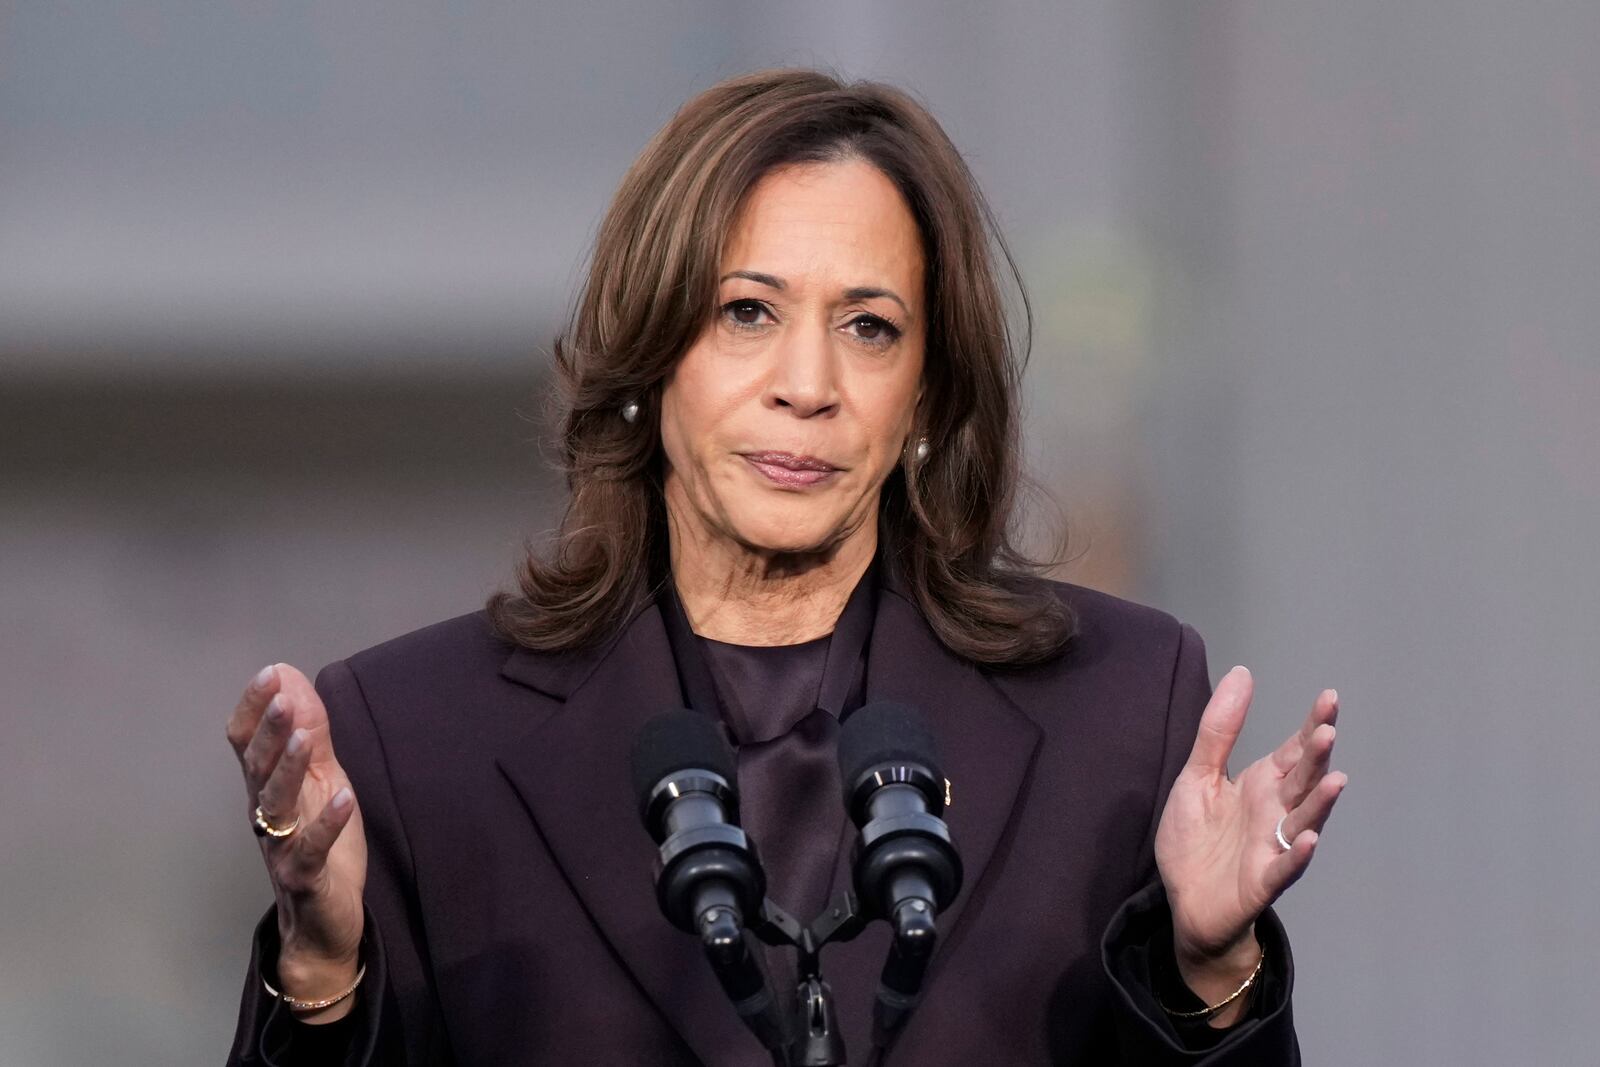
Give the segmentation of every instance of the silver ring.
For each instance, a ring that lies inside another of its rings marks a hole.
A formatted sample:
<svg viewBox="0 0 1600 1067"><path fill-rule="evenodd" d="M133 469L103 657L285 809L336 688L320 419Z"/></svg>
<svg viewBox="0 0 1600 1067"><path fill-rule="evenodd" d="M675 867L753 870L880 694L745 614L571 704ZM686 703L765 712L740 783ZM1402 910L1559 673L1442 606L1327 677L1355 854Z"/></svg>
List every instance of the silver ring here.
<svg viewBox="0 0 1600 1067"><path fill-rule="evenodd" d="M1288 852L1292 850L1292 843L1286 839L1283 833L1283 824L1289 812L1285 812L1280 818L1276 824L1275 833L1276 840L1282 851Z"/></svg>

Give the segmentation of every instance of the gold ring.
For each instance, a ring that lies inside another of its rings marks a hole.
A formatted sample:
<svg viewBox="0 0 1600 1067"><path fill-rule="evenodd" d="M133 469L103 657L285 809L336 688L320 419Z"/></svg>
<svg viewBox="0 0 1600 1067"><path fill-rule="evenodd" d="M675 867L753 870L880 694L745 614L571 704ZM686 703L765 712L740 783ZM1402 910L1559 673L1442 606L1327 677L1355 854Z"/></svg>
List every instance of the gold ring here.
<svg viewBox="0 0 1600 1067"><path fill-rule="evenodd" d="M263 837L283 838L293 834L300 824L300 818L298 814L292 823L284 827L276 826L270 822L261 807L257 805L254 810L252 825L256 836Z"/></svg>

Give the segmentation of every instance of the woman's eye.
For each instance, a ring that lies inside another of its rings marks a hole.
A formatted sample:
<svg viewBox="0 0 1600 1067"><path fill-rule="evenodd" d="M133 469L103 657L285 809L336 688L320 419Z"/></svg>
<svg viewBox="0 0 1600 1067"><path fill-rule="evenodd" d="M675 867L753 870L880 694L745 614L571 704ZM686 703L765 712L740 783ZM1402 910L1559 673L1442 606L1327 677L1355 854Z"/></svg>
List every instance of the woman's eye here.
<svg viewBox="0 0 1600 1067"><path fill-rule="evenodd" d="M899 329L888 321L873 315L864 314L857 316L849 323L858 339L877 344L888 344L898 337L900 333Z"/></svg>
<svg viewBox="0 0 1600 1067"><path fill-rule="evenodd" d="M735 325L743 327L750 327L762 325L762 316L766 314L766 308L759 301L746 299L732 301L722 306L722 311Z"/></svg>

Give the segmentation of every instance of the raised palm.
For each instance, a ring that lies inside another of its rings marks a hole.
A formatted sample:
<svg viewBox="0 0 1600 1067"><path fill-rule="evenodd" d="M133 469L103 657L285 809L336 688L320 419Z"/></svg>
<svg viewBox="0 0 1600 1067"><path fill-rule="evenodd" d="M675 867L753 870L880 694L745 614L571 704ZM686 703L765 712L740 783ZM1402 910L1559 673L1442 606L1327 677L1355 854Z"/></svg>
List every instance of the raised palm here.
<svg viewBox="0 0 1600 1067"><path fill-rule="evenodd" d="M1338 708L1336 691L1323 690L1301 728L1273 751L1230 779L1226 764L1245 720L1253 693L1253 679L1244 667L1236 667L1223 676L1204 711L1192 752L1173 786L1159 824L1155 845L1157 865L1172 908L1176 950L1190 959L1223 956L1251 933L1257 916L1306 870L1321 830L1347 780L1343 773L1329 771ZM1293 847L1284 852L1275 833L1282 816L1282 835Z"/></svg>

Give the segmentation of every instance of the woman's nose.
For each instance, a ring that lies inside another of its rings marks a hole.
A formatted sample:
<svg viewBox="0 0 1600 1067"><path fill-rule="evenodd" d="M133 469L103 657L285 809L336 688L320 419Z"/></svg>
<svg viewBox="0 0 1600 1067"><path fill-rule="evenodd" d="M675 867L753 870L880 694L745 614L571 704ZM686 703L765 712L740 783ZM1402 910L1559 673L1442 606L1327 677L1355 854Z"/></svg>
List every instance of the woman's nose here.
<svg viewBox="0 0 1600 1067"><path fill-rule="evenodd" d="M773 350L774 363L766 399L772 407L789 409L801 418L830 414L837 409L839 402L836 359L830 331L826 325L806 325L788 329Z"/></svg>

